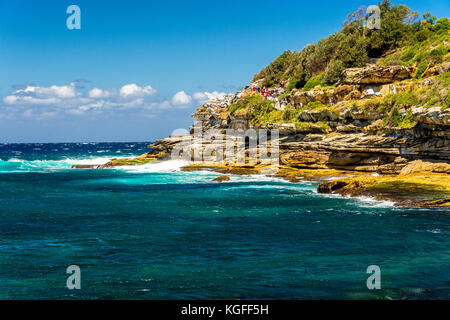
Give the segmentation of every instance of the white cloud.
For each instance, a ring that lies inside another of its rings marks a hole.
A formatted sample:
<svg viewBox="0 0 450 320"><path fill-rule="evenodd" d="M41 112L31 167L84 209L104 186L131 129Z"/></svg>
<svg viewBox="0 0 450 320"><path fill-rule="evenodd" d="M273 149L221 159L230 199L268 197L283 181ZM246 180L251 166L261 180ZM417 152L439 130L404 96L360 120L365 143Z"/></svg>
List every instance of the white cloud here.
<svg viewBox="0 0 450 320"><path fill-rule="evenodd" d="M134 83L132 84L128 84L123 86L120 90L120 96L123 98L136 97L140 97L149 96L155 94L156 94L157 91L149 85L150 86L140 87Z"/></svg>
<svg viewBox="0 0 450 320"><path fill-rule="evenodd" d="M165 100L161 102L153 102L149 103L146 107L146 109L169 109L173 107L169 100Z"/></svg>
<svg viewBox="0 0 450 320"><path fill-rule="evenodd" d="M31 117L33 113L32 109L28 109L24 111L23 114L25 117Z"/></svg>
<svg viewBox="0 0 450 320"><path fill-rule="evenodd" d="M29 118L34 117L41 120L43 119L47 119L53 117L57 115L57 112L55 111L48 111L39 113L35 113L32 109L28 109L23 112L23 116Z"/></svg>
<svg viewBox="0 0 450 320"><path fill-rule="evenodd" d="M80 91L83 88L77 88L73 82L67 85L53 85L46 87L35 85L28 85L23 89L14 90L2 99L4 103L1 112L10 109L10 113L25 117L40 119L52 117L60 114L73 115L83 115L125 111L134 108L133 112L145 117L154 117L163 110L172 110L197 107L206 101L226 94L218 91L208 92L196 92L191 96L184 91L179 91L171 97L166 99L156 96L157 91L149 85L141 87L134 83L125 85L118 89L114 88L106 90L96 87ZM5 118L4 112L1 118Z"/></svg>
<svg viewBox="0 0 450 320"><path fill-rule="evenodd" d="M226 93L224 92L212 91L214 92L198 92L194 93L193 98L198 101L203 103L209 100L215 99L226 95Z"/></svg>
<svg viewBox="0 0 450 320"><path fill-rule="evenodd" d="M183 128L179 128L177 129L176 129L172 132L170 136L183 136L189 134L189 131L187 129Z"/></svg>
<svg viewBox="0 0 450 320"><path fill-rule="evenodd" d="M143 98L139 98L125 103L116 103L116 105L120 106L120 105L126 108L130 108L135 107L142 105L143 105L144 101L144 99Z"/></svg>
<svg viewBox="0 0 450 320"><path fill-rule="evenodd" d="M95 98L93 99L100 98L105 98L110 96L112 94L108 91L97 88L93 88L93 89L89 91L88 96L91 98Z"/></svg>
<svg viewBox="0 0 450 320"><path fill-rule="evenodd" d="M43 119L45 119L53 117L57 115L57 112L55 111L50 111L48 112L44 112L40 114L39 114L38 118Z"/></svg>
<svg viewBox="0 0 450 320"><path fill-rule="evenodd" d="M49 87L45 87L35 86L28 85L25 89L21 89L13 91L10 95L6 96L3 100L6 104L13 105L49 105L61 103L62 100L73 99L78 95L76 91L75 84L71 83L70 85L61 86L53 85Z"/></svg>
<svg viewBox="0 0 450 320"><path fill-rule="evenodd" d="M10 114L0 113L0 119L10 119L14 117Z"/></svg>
<svg viewBox="0 0 450 320"><path fill-rule="evenodd" d="M6 96L3 100L4 102L8 104L12 104L16 103L16 102L18 99L18 97L13 95L9 95L11 96Z"/></svg>
<svg viewBox="0 0 450 320"><path fill-rule="evenodd" d="M192 102L192 98L183 91L178 91L172 98L172 100L171 100L174 105L186 105L191 103Z"/></svg>
<svg viewBox="0 0 450 320"><path fill-rule="evenodd" d="M61 99L55 98L37 98L30 96L24 96L8 95L10 96L6 96L3 100L4 102L10 105L24 104L31 105L29 104L40 105L50 105L58 103L62 100Z"/></svg>
<svg viewBox="0 0 450 320"><path fill-rule="evenodd" d="M71 83L70 85L60 86L53 85L49 87L28 86L24 89L14 91L12 95L29 94L33 94L37 97L47 97L68 98L72 98L76 96L75 83Z"/></svg>
<svg viewBox="0 0 450 320"><path fill-rule="evenodd" d="M66 111L67 114L74 115L83 115L85 113L84 110L78 109L70 109Z"/></svg>

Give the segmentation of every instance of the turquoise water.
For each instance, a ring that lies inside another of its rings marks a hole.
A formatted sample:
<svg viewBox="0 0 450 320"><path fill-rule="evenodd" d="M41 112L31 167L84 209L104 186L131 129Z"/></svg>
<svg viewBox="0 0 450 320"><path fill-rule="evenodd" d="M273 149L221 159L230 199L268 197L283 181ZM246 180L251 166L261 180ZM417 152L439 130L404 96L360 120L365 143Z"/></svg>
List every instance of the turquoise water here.
<svg viewBox="0 0 450 320"><path fill-rule="evenodd" d="M179 172L180 162L168 162L140 167L98 170L70 170L73 163L104 163L110 158L140 154L146 151L144 143L105 143L101 144L0 144L0 299L182 299L195 298L218 299L294 299L298 298L371 299L386 297L420 299L450 299L450 211L443 210L394 208L391 203L318 195L314 184L297 184L256 176L231 176L231 181L221 184L210 181L218 174L209 172ZM81 269L81 290L67 290L66 285L66 267L77 264ZM368 290L366 285L368 265L378 265L381 269L381 290Z"/></svg>

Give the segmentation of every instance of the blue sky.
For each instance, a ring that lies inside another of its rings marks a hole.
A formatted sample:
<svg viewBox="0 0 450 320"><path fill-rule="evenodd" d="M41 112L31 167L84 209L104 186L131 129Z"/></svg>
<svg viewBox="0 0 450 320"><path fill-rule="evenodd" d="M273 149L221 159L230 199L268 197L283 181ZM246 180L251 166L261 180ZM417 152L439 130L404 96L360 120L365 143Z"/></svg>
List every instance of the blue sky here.
<svg viewBox="0 0 450 320"><path fill-rule="evenodd" d="M252 76L286 49L299 50L306 45L339 30L348 13L355 11L362 5L368 6L376 3L360 1L268 1L264 0L192 1L111 1L78 0L0 1L0 142L66 142L89 141L149 141L166 136L178 128L186 128L192 124L191 113L206 99L234 91L250 82ZM450 16L450 3L446 0L424 1L415 0L398 2L422 13L429 11L440 17ZM81 10L81 30L69 30L66 26L67 6L77 4Z"/></svg>

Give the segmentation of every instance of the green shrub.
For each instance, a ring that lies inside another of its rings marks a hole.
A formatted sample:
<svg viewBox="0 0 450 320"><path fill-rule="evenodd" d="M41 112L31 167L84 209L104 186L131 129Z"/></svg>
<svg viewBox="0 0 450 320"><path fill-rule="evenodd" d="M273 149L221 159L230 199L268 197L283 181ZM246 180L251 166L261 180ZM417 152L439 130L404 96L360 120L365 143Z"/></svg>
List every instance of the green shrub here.
<svg viewBox="0 0 450 320"><path fill-rule="evenodd" d="M323 80L324 83L329 84L333 84L339 81L341 73L345 68L345 67L344 63L340 60L334 59L327 66Z"/></svg>
<svg viewBox="0 0 450 320"><path fill-rule="evenodd" d="M287 91L292 91L294 89L299 89L303 87L304 83L304 82L298 79L293 79L289 81L289 83Z"/></svg>
<svg viewBox="0 0 450 320"><path fill-rule="evenodd" d="M447 92L446 97L445 97L442 109L444 110L449 108L450 106L450 92Z"/></svg>
<svg viewBox="0 0 450 320"><path fill-rule="evenodd" d="M450 85L450 71L448 71L443 74L439 76L439 80L442 81L443 85L448 88Z"/></svg>
<svg viewBox="0 0 450 320"><path fill-rule="evenodd" d="M411 108L407 110L405 115L402 115L399 111L397 107L396 106L392 108L389 121L388 121L393 127L402 128L413 128L417 123L418 122L412 120L412 113Z"/></svg>
<svg viewBox="0 0 450 320"><path fill-rule="evenodd" d="M303 89L307 91L312 89L318 85L320 85L324 82L323 81L325 73L324 72L320 74L309 79L303 88Z"/></svg>
<svg viewBox="0 0 450 320"><path fill-rule="evenodd" d="M418 50L418 46L414 46L405 50L402 55L401 60L404 62L408 62L412 60L415 56L416 55Z"/></svg>
<svg viewBox="0 0 450 320"><path fill-rule="evenodd" d="M440 18L436 23L434 27L433 25L433 29L436 33L441 34L446 33L450 28L450 23L448 18Z"/></svg>
<svg viewBox="0 0 450 320"><path fill-rule="evenodd" d="M448 51L444 45L442 43L440 46L434 49L430 52L430 56L433 57L440 57L442 58Z"/></svg>
<svg viewBox="0 0 450 320"><path fill-rule="evenodd" d="M302 109L307 110L312 110L326 107L326 105L319 101L314 101L310 102Z"/></svg>
<svg viewBox="0 0 450 320"><path fill-rule="evenodd" d="M428 51L424 51L426 52L419 52L414 59L415 62L420 62L428 58L430 54Z"/></svg>
<svg viewBox="0 0 450 320"><path fill-rule="evenodd" d="M429 12L428 12L424 14L423 13L423 17L426 21L432 25L436 22L437 19L435 15L434 15Z"/></svg>
<svg viewBox="0 0 450 320"><path fill-rule="evenodd" d="M397 64L410 64L416 62L426 69L425 60L431 65L445 61L450 61L450 55L440 47L433 50L429 48L450 40L448 33L450 23L447 18L439 19L436 23L436 18L431 14L426 14L425 19L430 23L422 24L416 21L418 14L403 5L396 5L387 0L383 0L378 5L381 12L381 29L368 29L364 23L366 16L365 11L361 9L351 14L340 31L320 40L316 43L307 46L300 51L286 51L253 77L254 81L263 79L263 85L269 87L279 86L282 82L290 79L288 90L303 88L309 90L317 85L329 85L337 82L341 73L344 68L359 67L365 66L369 57L379 57L391 50L405 47L402 53L395 53L384 58L381 62L388 65ZM323 78L319 80L316 76L324 73ZM418 72L418 79L422 73Z"/></svg>
<svg viewBox="0 0 450 320"><path fill-rule="evenodd" d="M229 113L233 114L240 109L245 109L254 114L259 114L262 110L266 111L273 108L273 102L269 100L265 99L259 94L254 94L246 97L241 98L233 103L229 106Z"/></svg>
<svg viewBox="0 0 450 320"><path fill-rule="evenodd" d="M418 66L416 71L415 78L419 79L425 71L429 65L429 62L427 60L423 60Z"/></svg>
<svg viewBox="0 0 450 320"><path fill-rule="evenodd" d="M396 65L401 65L403 61L402 60L402 54L401 52L397 52L387 56L383 59L383 65L389 66Z"/></svg>
<svg viewBox="0 0 450 320"><path fill-rule="evenodd" d="M420 101L419 99L414 92L401 92L394 95L393 94L394 105L397 106L413 106L418 105Z"/></svg>

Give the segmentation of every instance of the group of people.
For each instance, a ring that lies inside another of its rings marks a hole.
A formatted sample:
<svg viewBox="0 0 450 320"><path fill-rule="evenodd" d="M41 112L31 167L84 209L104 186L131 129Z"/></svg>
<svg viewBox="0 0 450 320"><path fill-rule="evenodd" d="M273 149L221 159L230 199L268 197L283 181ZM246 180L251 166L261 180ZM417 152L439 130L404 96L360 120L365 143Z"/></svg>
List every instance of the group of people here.
<svg viewBox="0 0 450 320"><path fill-rule="evenodd" d="M263 96L264 98L268 99L270 95L268 88L265 88L255 87L254 86L253 91L257 92Z"/></svg>
<svg viewBox="0 0 450 320"><path fill-rule="evenodd" d="M262 96L266 99L267 99L278 102L281 106L285 105L289 105L296 106L296 104L293 98L291 97L286 97L279 99L281 98L272 97L268 88L266 87L256 87L256 86L252 88L252 92L256 92ZM351 91L350 95L350 99L353 100L357 100L360 98L358 94ZM335 104L338 102L337 101L336 97L330 97L328 101L329 104ZM300 102L298 106L303 107L303 103ZM377 92L376 95L381 96L383 96L381 94ZM401 90L405 91L405 89L401 87Z"/></svg>
<svg viewBox="0 0 450 320"><path fill-rule="evenodd" d="M350 99L353 100L357 100L358 98L356 94L355 93L351 93L350 95Z"/></svg>

